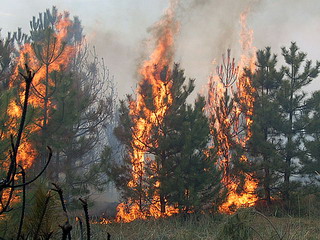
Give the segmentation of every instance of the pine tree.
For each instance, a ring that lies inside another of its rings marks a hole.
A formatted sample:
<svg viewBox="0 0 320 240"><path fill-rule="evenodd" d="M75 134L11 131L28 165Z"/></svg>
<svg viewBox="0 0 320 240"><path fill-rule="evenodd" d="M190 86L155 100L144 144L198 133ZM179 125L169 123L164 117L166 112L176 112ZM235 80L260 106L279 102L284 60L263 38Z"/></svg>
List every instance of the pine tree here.
<svg viewBox="0 0 320 240"><path fill-rule="evenodd" d="M256 200L256 186L257 184L253 178L252 165L251 159L248 158L247 147L247 142L251 135L251 128L254 98L253 97L254 90L252 86L250 77L247 69L241 69L236 64L234 58L231 58L231 52L228 48L227 55L223 55L223 60L221 65L217 66L216 75L212 76L209 84L207 109L210 121L211 143L217 150L219 168L223 171L223 176L222 181L228 190L227 200L221 207L222 211L230 213L234 211L239 207L243 207L244 203L248 206L253 205Z"/></svg>
<svg viewBox="0 0 320 240"><path fill-rule="evenodd" d="M284 79L281 84L280 90L277 97L278 102L280 106L281 124L280 137L282 141L282 148L281 153L283 157L283 166L280 172L283 172L283 186L282 188L283 198L286 202L290 200L290 176L295 173L296 165L294 160L298 158L301 153L301 147L302 139L300 135L304 129L304 124L302 111L305 109L306 94L303 90L303 87L307 86L312 80L318 76L320 67L320 62L317 62L313 68L311 60L306 60L306 53L301 52L294 41L288 49L284 47L282 49L282 54L287 65L283 67L284 75ZM302 71L301 68L302 64L305 64Z"/></svg>
<svg viewBox="0 0 320 240"><path fill-rule="evenodd" d="M15 63L13 55L14 55L15 49L13 43L10 38L2 39L0 35L0 160L5 159L5 154L10 147L10 141L9 137L7 133L10 126L10 118L8 115L7 110L11 101L12 101L14 94L14 89L9 89L9 81L12 74Z"/></svg>
<svg viewBox="0 0 320 240"><path fill-rule="evenodd" d="M31 31L30 29L31 43L31 49L26 48L25 54L31 59L28 60L36 62L32 67L39 70L38 74L41 74L41 79L34 84L33 92L38 101L42 103L39 107L41 113L39 117L42 121L38 124L40 128L40 133L41 140L38 148L40 152L40 157L41 161L37 163L40 167L45 164L46 158L46 146L49 144L48 139L55 132L50 130L48 125L54 111L54 105L52 102L56 91L61 80L56 78L57 74L53 74L69 67L71 61L71 57L75 55L73 48L72 36L73 32L69 31L67 26L71 27L73 23L67 14L63 16L59 14L57 9L54 6L50 12L48 9L44 13L40 13L38 18L33 17L32 21L30 21ZM64 23L65 27L60 23Z"/></svg>
<svg viewBox="0 0 320 240"><path fill-rule="evenodd" d="M9 87L9 82L11 74L12 74L14 65L15 65L14 56L16 52L12 39L10 37L10 33L7 38L3 39L0 34L0 88L1 92L8 89Z"/></svg>
<svg viewBox="0 0 320 240"><path fill-rule="evenodd" d="M279 166L279 155L277 147L277 129L279 126L279 114L280 110L276 98L279 87L282 80L283 74L282 72L276 70L277 56L271 54L271 50L268 46L266 49L257 51L257 56L256 69L252 77L253 81L253 86L255 90L254 114L253 118L252 135L249 145L250 153L256 158L256 171L258 171L259 182L262 186L264 192L263 197L269 205L271 202L271 191L276 181L275 172ZM264 173L259 174L260 170Z"/></svg>
<svg viewBox="0 0 320 240"><path fill-rule="evenodd" d="M50 178L59 181L63 180L66 198L69 199L80 194L84 195L89 193L89 186L102 190L104 181L99 174L102 170L96 167L100 166L99 160L102 149L101 141L105 136L103 132L105 127L112 118L112 108L114 100L111 92L113 87L111 78L109 77L108 70L98 58L94 55L93 61L89 60L90 55L82 55L84 52L79 52L83 61L78 63L65 71L56 72L52 75L59 80L57 86L56 93L52 96L52 100L55 105L52 115L48 124L48 128L51 133L48 138L49 143L55 147L56 151L54 161L56 168L51 174ZM75 72L71 69L77 69Z"/></svg>

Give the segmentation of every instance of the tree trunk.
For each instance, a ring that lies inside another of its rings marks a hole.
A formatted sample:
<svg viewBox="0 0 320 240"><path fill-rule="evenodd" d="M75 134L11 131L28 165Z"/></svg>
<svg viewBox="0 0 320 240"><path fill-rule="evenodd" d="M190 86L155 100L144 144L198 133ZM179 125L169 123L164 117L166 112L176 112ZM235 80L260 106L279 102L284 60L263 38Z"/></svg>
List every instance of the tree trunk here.
<svg viewBox="0 0 320 240"><path fill-rule="evenodd" d="M164 198L163 194L160 194L160 202L161 214L164 215L165 213L166 204L165 197Z"/></svg>
<svg viewBox="0 0 320 240"><path fill-rule="evenodd" d="M289 155L288 154L285 161L285 165L284 182L284 187L283 196L283 200L287 202L290 198L289 190L290 186L290 174L291 160L291 156Z"/></svg>
<svg viewBox="0 0 320 240"><path fill-rule="evenodd" d="M264 169L264 180L263 185L265 194L265 198L268 205L272 204L271 203L270 183L271 182L270 175L269 160L267 156L265 156L266 152L263 157ZM268 128L264 128L264 141L267 142L268 140Z"/></svg>
<svg viewBox="0 0 320 240"><path fill-rule="evenodd" d="M265 194L265 198L268 205L271 204L271 200L270 185L270 171L269 167L265 165L264 170L264 181L263 186ZM263 160L266 161L268 160Z"/></svg>
<svg viewBox="0 0 320 240"><path fill-rule="evenodd" d="M49 96L48 98L49 92L48 85L49 87L49 66L50 65L46 64L46 70L45 89L45 94L43 99L44 103L43 112L43 120L41 132L42 134L42 140L41 155L40 157L41 161L40 165L40 169L42 169L46 162L46 155L47 151L46 149L48 141L47 125L48 117L48 106Z"/></svg>
<svg viewBox="0 0 320 240"><path fill-rule="evenodd" d="M293 115L294 113L293 106L294 90L293 91L295 79L294 69L292 65L291 72L291 77L292 75L291 84L290 102L289 115L290 132L287 136L286 155L285 161L284 182L283 201L288 202L290 198L289 194L290 178L291 171L290 166L291 168L292 153L293 141L292 143L293 129Z"/></svg>

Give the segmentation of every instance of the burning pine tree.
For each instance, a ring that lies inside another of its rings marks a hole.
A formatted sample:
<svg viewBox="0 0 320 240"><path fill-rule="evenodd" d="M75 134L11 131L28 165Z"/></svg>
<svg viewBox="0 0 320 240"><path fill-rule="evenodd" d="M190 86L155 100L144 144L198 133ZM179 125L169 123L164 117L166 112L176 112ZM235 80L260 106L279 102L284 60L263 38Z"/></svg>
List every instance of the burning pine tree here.
<svg viewBox="0 0 320 240"><path fill-rule="evenodd" d="M46 176L52 181L57 181L65 183L66 196L69 201L81 191L88 193L88 185L94 183L97 187L100 175L93 171L100 163L97 159L100 155L97 142L101 141L103 128L111 118L114 96L111 96L112 84L108 71L95 54L90 57L88 47L84 42L80 20L75 16L72 20L68 12L59 13L55 7L40 14L38 18L34 17L30 23L30 37L21 34L21 30L17 33L9 35L8 46L0 46L14 49L19 46L19 51L15 51L18 56L12 62L13 70L6 72L10 79L1 95L1 99L10 96L0 107L6 111L1 114L0 148L7 153L10 148L10 134L15 137L22 112L23 104L24 83L20 73L26 62L35 74L30 90L29 110L17 158L18 163L22 165L24 169L34 169L35 173L40 171L46 163L47 157L47 146L51 146L54 152L52 159L54 166L46 171ZM5 168L5 156L0 156Z"/></svg>
<svg viewBox="0 0 320 240"><path fill-rule="evenodd" d="M174 36L177 31L177 25L172 10L169 10L165 16L154 28L154 32L156 39L156 47L149 60L144 62L140 70L141 78L137 91L136 99L129 97L127 102L122 102L120 110L120 124L116 129L116 136L127 146L128 158L125 164L111 164L109 175L121 191L123 196L126 201L118 206L117 220L127 222L132 221L138 218L143 219L150 217L158 218L171 215L180 212L194 212L206 207L212 209L220 202L216 198L216 205L212 204L212 199L217 196L221 189L220 180L220 174L215 165L211 154L207 154L206 150L209 137L209 129L208 120L203 110L205 106L204 98L198 97L194 106L186 104L186 100L194 88L194 80L190 79L188 85L183 85L186 79L178 64L173 64L173 58ZM212 184L215 180L217 184Z"/></svg>
<svg viewBox="0 0 320 240"><path fill-rule="evenodd" d="M174 208L166 209L166 201L165 197L161 192L162 185L161 176L158 174L153 174L164 170L164 158L168 158L162 153L163 157L159 159L159 153L154 156L151 154L156 152L160 144L156 137L164 134L163 130L160 129L164 122L165 117L169 109L173 102L172 89L173 85L171 69L169 67L173 62L173 57L174 35L176 34L178 26L175 20L173 11L169 10L166 15L157 25L153 30L157 40L155 49L151 55L149 60L144 62L139 72L142 78L137 91L137 97L136 101L129 97L129 110L122 101L120 112L120 121L124 124L116 129L119 139L129 147L128 169L124 172L129 173L123 186L119 180L119 182L125 190L131 193L127 204L123 203L118 206L118 217L125 221L131 221L137 218L144 219L149 216L159 217L166 214L177 212ZM111 172L110 177L114 176Z"/></svg>
<svg viewBox="0 0 320 240"><path fill-rule="evenodd" d="M44 165L46 158L46 148L49 136L48 127L49 120L55 107L53 101L53 93L57 87L57 79L53 78L53 73L61 71L69 66L71 60L75 55L75 48L71 43L67 44L67 38L71 38L69 28L74 24L67 15L58 14L54 7L52 13L48 11L42 16L41 14L38 19L34 18L30 23L32 27L31 32L31 38L27 42L20 46L19 56L14 74L11 78L10 87L18 86L19 96L22 91L21 79L19 73L26 62L36 73L32 86L29 102L35 113L31 118L25 130L29 136L24 138L20 147L21 149L17 161L21 161L25 167L30 168L33 164L35 159L38 155L36 148L31 140L31 135L40 132L41 140L41 146L37 148L40 151L41 161L37 163L39 170ZM9 115L12 119L19 119L22 112L22 109L19 103L22 100L16 100L11 102L7 111ZM9 133L15 131L16 125L11 123L12 129ZM17 120L11 122L18 122Z"/></svg>
<svg viewBox="0 0 320 240"><path fill-rule="evenodd" d="M241 35L242 54L240 63L237 66L235 59L231 59L231 54L229 49L226 56L223 55L223 63L217 67L216 74L210 78L208 96L207 110L211 123L211 132L214 147L218 150L219 165L223 173L223 182L228 190L227 200L220 208L221 212L231 213L240 207L247 206L253 206L257 199L255 192L257 184L253 178L249 173L241 170L251 168L246 155L246 145L251 136L251 131L254 97L253 95L255 90L252 86L251 79L247 75L246 68L251 71L254 71L255 55L255 48L252 47L252 36L253 32L247 29L246 24L246 13L242 13L240 20L242 28Z"/></svg>

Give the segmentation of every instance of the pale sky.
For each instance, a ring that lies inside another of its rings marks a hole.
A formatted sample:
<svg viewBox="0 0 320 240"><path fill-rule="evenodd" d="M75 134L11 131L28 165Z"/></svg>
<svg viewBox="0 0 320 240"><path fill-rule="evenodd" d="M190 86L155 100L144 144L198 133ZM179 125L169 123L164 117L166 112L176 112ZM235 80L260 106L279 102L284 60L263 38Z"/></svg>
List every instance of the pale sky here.
<svg viewBox="0 0 320 240"><path fill-rule="evenodd" d="M219 59L222 54L228 47L237 52L239 37L239 15L244 10L250 8L250 14L248 18L248 27L254 29L254 45L258 48L269 46L280 55L280 47L289 45L291 41L296 41L301 50L308 53L308 57L314 60L320 59L320 0L181 0L182 7L180 19L180 32L177 38L177 44L176 59L186 71L187 77L196 78L197 92L204 87L209 75L213 71L212 60ZM136 73L138 60L144 50L142 42L149 37L147 29L159 19L169 4L169 0L52 0L48 1L38 0L1 0L0 17L0 28L2 28L2 36L6 36L7 31L15 31L18 27L22 27L24 32L29 32L29 22L32 17L37 15L53 5L57 6L59 11L68 10L72 16L77 15L81 19L85 34L90 44L95 45L98 53L105 61L116 81L120 97L127 93L132 93L137 81ZM315 80L308 90L320 90L320 80Z"/></svg>

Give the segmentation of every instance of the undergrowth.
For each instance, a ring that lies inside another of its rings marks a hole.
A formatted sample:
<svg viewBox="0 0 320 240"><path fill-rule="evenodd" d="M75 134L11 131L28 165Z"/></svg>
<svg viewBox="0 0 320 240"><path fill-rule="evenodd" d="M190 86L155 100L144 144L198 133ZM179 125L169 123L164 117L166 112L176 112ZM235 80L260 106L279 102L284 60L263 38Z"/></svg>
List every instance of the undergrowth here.
<svg viewBox="0 0 320 240"><path fill-rule="evenodd" d="M92 224L92 239L107 239L108 232L113 240L135 240L139 239L148 240L193 240L197 239L208 240L240 240L253 239L274 240L278 239L287 240L313 240L320 239L320 219L310 218L294 218L289 216L280 218L274 217L266 217L256 213L254 210L246 209L242 209L236 214L228 216L216 215L218 216L204 215L192 215L187 218L178 216L162 219L152 219L145 221L139 220L129 223ZM79 230L76 226L73 231L74 236L79 236Z"/></svg>

